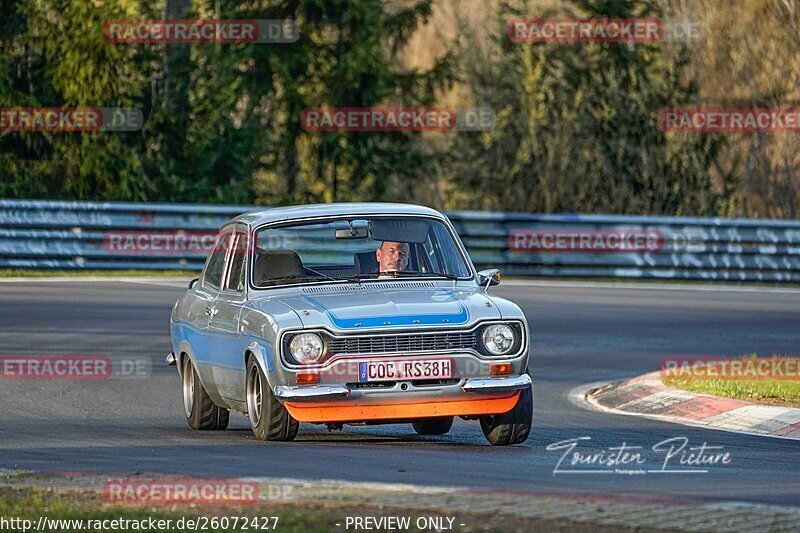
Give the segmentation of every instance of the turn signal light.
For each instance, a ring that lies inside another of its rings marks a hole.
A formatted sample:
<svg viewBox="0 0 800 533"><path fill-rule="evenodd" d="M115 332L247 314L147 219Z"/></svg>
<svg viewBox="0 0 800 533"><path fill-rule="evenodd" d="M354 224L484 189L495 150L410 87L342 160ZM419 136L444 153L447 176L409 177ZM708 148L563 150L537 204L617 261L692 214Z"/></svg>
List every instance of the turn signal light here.
<svg viewBox="0 0 800 533"><path fill-rule="evenodd" d="M507 375L511 374L512 366L510 363L496 363L494 364L490 364L490 375Z"/></svg>
<svg viewBox="0 0 800 533"><path fill-rule="evenodd" d="M296 374L296 384L314 384L319 383L319 374L311 372L301 372Z"/></svg>

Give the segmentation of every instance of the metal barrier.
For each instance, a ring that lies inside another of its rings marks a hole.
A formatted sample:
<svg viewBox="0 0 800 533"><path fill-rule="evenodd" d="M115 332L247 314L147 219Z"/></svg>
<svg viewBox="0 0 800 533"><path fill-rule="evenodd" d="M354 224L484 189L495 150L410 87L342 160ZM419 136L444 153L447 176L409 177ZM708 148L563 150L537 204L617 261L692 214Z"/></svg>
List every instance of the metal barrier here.
<svg viewBox="0 0 800 533"><path fill-rule="evenodd" d="M478 212L448 212L477 267L500 267L504 274L523 276L592 277L758 281L800 281L800 221L673 217L590 215L538 215ZM231 206L0 200L0 268L85 269L161 269L200 270L217 229L232 216L259 208L251 206ZM316 235L310 234L305 245L313 248Z"/></svg>
<svg viewBox="0 0 800 533"><path fill-rule="evenodd" d="M607 215L544 215L456 212L448 215L459 231L476 265L497 265L506 274L524 276L551 276L756 281L800 281L800 221L761 220L684 217L619 216Z"/></svg>
<svg viewBox="0 0 800 533"><path fill-rule="evenodd" d="M159 269L200 270L209 250L209 235L211 240L221 225L240 213L253 210L253 206L221 206L182 204L147 204L143 203L0 200L0 268L101 269ZM123 245L115 246L114 236L146 232L152 235L176 235L179 230L194 241L188 240L185 250L159 250L157 245L147 250L142 247L132 250Z"/></svg>

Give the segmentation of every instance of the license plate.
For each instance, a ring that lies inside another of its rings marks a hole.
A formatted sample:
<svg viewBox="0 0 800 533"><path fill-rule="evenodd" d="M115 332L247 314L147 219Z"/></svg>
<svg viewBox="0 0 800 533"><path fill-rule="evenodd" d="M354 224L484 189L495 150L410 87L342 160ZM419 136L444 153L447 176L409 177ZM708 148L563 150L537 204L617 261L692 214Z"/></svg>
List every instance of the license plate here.
<svg viewBox="0 0 800 533"><path fill-rule="evenodd" d="M431 360L396 361L365 361L359 362L359 382L371 382L405 380L410 379L419 380L452 378L453 365L451 359L433 359Z"/></svg>

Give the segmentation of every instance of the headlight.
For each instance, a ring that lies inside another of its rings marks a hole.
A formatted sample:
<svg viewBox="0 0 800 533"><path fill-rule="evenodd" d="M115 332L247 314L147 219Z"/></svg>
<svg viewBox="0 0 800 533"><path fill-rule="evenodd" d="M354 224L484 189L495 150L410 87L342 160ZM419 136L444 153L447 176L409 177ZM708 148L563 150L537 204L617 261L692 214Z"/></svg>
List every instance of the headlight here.
<svg viewBox="0 0 800 533"><path fill-rule="evenodd" d="M318 361L323 354L324 346L321 337L314 333L303 333L293 337L290 343L290 351L293 358L300 364L312 364Z"/></svg>
<svg viewBox="0 0 800 533"><path fill-rule="evenodd" d="M515 343L515 334L513 330L510 326L502 324L494 324L485 328L482 334L482 340L485 347L491 355L501 355L509 352Z"/></svg>

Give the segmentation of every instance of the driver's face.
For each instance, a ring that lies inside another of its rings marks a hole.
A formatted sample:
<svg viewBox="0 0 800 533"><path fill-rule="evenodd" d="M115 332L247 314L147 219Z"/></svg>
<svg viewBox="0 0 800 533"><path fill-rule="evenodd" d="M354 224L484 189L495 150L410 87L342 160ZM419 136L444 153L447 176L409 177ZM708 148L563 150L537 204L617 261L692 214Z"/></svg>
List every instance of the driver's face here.
<svg viewBox="0 0 800 533"><path fill-rule="evenodd" d="M379 272L400 271L404 271L408 263L409 247L407 243L384 241L376 251L376 258L379 264Z"/></svg>

